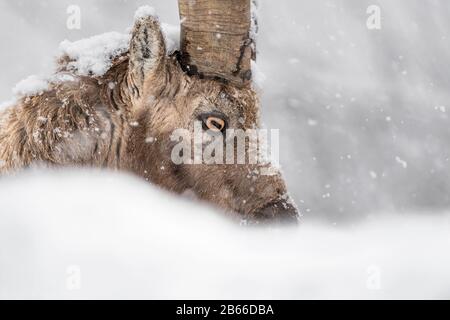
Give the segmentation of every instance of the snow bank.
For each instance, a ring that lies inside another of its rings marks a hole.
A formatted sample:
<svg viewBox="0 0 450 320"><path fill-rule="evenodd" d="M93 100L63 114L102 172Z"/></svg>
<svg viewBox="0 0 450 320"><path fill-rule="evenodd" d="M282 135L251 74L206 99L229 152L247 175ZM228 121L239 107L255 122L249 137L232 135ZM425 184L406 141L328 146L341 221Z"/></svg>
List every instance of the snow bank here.
<svg viewBox="0 0 450 320"><path fill-rule="evenodd" d="M328 227L307 223L296 229L255 229L236 226L209 207L170 195L132 177L101 172L75 171L71 172L30 172L20 176L2 179L0 185L0 298L243 298L450 298L450 215L418 216L380 215L376 218L354 226Z"/></svg>

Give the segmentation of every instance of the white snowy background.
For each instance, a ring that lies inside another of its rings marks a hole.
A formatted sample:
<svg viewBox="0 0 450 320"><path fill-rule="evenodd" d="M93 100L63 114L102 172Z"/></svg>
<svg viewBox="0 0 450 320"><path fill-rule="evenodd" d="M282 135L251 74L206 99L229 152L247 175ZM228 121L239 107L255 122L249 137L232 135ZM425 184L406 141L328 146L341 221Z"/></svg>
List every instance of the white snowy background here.
<svg viewBox="0 0 450 320"><path fill-rule="evenodd" d="M305 216L299 229L250 230L236 226L209 207L166 194L135 178L106 172L75 171L29 172L10 178L0 178L0 298L410 298L450 298L450 150L449 146L450 80L450 4L445 0L394 0L376 1L354 0L284 0L278 1L260 0L258 50L258 64L265 76L262 93L262 110L265 127L281 129L281 160L290 191ZM15 84L32 74L51 74L60 42L66 39L71 41L110 31L124 32L131 26L135 9L144 4L154 5L163 22L178 24L177 0L17 0L0 0L0 101L10 101ZM368 30L366 8L373 4L381 6L382 30ZM81 8L81 30L70 30L66 28L67 6L76 4Z"/></svg>

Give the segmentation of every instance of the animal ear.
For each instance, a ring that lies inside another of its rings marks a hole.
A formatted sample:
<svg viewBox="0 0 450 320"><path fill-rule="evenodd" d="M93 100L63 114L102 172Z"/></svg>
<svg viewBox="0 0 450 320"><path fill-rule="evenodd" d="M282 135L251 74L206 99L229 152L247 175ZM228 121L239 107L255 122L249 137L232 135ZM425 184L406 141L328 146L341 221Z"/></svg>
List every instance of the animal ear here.
<svg viewBox="0 0 450 320"><path fill-rule="evenodd" d="M132 77L132 81L138 90L138 96L140 96L145 80L155 76L160 72L163 72L166 59L166 47L164 37L161 30L158 18L154 15L154 11L150 8L143 7L147 10L138 10L135 17L135 24L132 33L129 52L129 73Z"/></svg>

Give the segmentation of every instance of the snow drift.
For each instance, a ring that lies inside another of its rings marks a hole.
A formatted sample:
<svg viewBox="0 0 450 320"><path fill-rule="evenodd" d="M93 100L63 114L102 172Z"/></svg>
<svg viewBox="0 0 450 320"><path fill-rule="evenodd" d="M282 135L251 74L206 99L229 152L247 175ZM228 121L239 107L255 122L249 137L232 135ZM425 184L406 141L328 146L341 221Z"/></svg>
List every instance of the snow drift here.
<svg viewBox="0 0 450 320"><path fill-rule="evenodd" d="M297 228L252 228L236 225L208 206L173 196L157 189L145 182L129 176L97 171L45 172L32 171L15 177L1 178L0 187L0 298L146 298L203 299L226 298L230 299L357 298L450 298L450 215L420 216L381 215L355 225L328 227L308 222ZM76 269L79 283L75 286L70 285Z"/></svg>

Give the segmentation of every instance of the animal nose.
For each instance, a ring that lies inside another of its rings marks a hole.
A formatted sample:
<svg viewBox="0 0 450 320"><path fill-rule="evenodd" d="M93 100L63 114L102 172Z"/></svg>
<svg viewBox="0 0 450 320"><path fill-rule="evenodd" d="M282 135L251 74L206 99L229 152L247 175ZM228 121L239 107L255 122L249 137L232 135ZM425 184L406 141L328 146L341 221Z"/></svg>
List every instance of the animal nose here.
<svg viewBox="0 0 450 320"><path fill-rule="evenodd" d="M268 204L253 214L253 218L257 224L272 224L293 225L297 225L299 218L299 214L296 208L292 204L285 200L278 200Z"/></svg>

